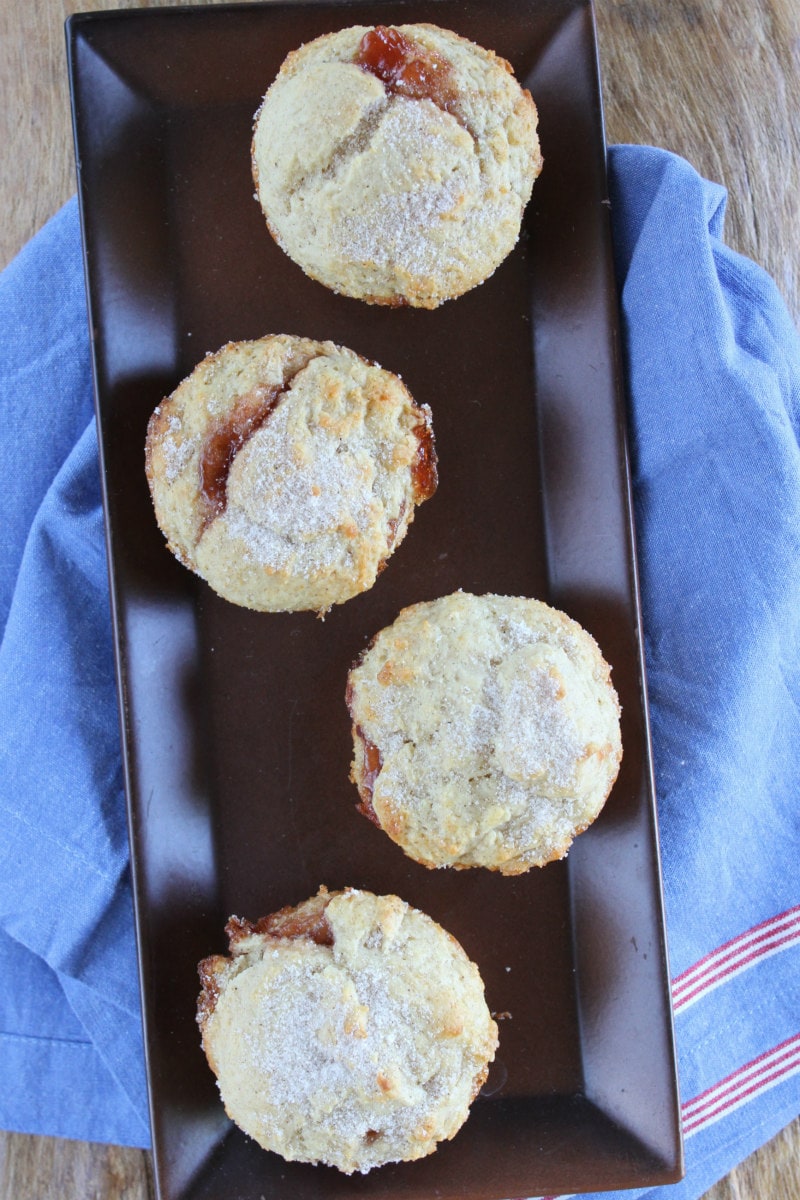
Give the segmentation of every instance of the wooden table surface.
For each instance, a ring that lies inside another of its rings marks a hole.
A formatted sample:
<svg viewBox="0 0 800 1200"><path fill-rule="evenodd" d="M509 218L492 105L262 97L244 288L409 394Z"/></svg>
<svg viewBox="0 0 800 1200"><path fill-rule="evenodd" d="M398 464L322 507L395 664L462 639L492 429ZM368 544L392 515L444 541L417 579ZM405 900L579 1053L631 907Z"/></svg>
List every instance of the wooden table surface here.
<svg viewBox="0 0 800 1200"><path fill-rule="evenodd" d="M596 0L608 141L656 144L684 155L705 175L728 187L727 244L758 261L777 280L796 322L800 316L800 4L797 0ZM0 266L4 265L75 190L74 169L62 23L70 13L125 7L158 7L159 2L99 0L0 0L0 144L3 158L0 179L3 218L0 224ZM0 1132L0 1200L145 1200L155 1195L147 1155L141 1151ZM707 1200L798 1200L800 1196L800 1118L707 1193Z"/></svg>

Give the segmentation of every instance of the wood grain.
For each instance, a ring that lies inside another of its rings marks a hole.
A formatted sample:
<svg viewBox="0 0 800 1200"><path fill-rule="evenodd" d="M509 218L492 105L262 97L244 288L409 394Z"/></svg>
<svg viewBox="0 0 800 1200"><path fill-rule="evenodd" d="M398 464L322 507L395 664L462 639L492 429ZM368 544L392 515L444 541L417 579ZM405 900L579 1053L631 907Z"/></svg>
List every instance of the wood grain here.
<svg viewBox="0 0 800 1200"><path fill-rule="evenodd" d="M0 1197L4 1200L156 1200L149 1154L141 1150L11 1133L0 1134Z"/></svg>
<svg viewBox="0 0 800 1200"><path fill-rule="evenodd" d="M729 245L759 262L776 280L796 321L800 315L800 255L797 232L800 222L800 7L795 0L672 0L644 3L637 0L599 0L597 20L608 140L655 144L683 155L705 176L725 185L730 192L725 235Z"/></svg>
<svg viewBox="0 0 800 1200"><path fill-rule="evenodd" d="M658 144L684 155L706 176L724 184L730 192L725 235L729 245L759 262L775 278L796 321L800 314L800 4L792 0L596 0L608 141ZM0 228L0 266L4 265L75 190L63 23L72 12L161 5L101 0L28 0L23 4L0 0L0 144L3 156L0 184L3 218ZM0 1200L152 1200L154 1193L148 1157L141 1151L13 1134L0 1134ZM707 1193L706 1200L796 1200L800 1195L800 1118Z"/></svg>

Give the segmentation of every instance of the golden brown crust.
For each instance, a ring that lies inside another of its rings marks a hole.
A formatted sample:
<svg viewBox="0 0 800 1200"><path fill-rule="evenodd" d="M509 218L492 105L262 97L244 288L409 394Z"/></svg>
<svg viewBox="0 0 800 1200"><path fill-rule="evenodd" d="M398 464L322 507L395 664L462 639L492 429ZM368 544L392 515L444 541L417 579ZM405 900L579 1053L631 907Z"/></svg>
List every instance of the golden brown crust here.
<svg viewBox="0 0 800 1200"><path fill-rule="evenodd" d="M391 626L381 632L351 671L345 695L352 720L354 751L350 776L361 796L359 808L411 857L428 868L483 866L511 876L562 858L572 842L599 814L617 775L621 758L619 707L608 667L593 639L567 616L537 601L516 597L455 595L405 609Z"/></svg>
<svg viewBox="0 0 800 1200"><path fill-rule="evenodd" d="M291 1159L326 1162L348 1173L432 1153L439 1141L455 1136L484 1080L497 1043L497 1028L487 1009L479 973L452 935L396 897L351 890L331 893L322 888L315 897L254 922L232 917L228 924L230 956L213 956L199 964L201 987L197 1018L204 1048L230 1117L263 1146Z"/></svg>
<svg viewBox="0 0 800 1200"><path fill-rule="evenodd" d="M447 95L440 101L422 91L395 91L386 80L361 65L362 41L376 32L363 25L325 35L289 54L256 113L251 154L256 191L272 238L312 278L338 292L380 305L432 308L484 281L515 246L523 212L542 162L536 130L537 112L529 92L519 86L507 61L448 30L422 23L388 29L424 58L427 54L448 78Z"/></svg>
<svg viewBox="0 0 800 1200"><path fill-rule="evenodd" d="M316 895L300 905L287 906L254 922L232 915L226 924L225 929L230 955L245 953L253 940L305 938L319 945L333 945L333 933L324 913L332 895L322 885ZM225 956L217 955L202 960L197 967L201 983L201 991L198 1003L198 1022L202 1029L216 1006L222 981L231 961Z"/></svg>
<svg viewBox="0 0 800 1200"><path fill-rule="evenodd" d="M333 934L325 913L332 896L323 886L316 895L302 904L288 906L253 923L235 916L231 917L226 926L230 949L233 953L238 946L253 937L261 938L292 939L305 938L319 945L333 945Z"/></svg>
<svg viewBox="0 0 800 1200"><path fill-rule="evenodd" d="M416 404L401 379L344 347L276 334L251 342L230 343L205 359L153 413L148 428L144 462L158 523L174 555L231 602L261 611L325 610L370 588L409 528L416 507L433 493L418 486L420 455L432 454L435 489L435 454L429 408Z"/></svg>
<svg viewBox="0 0 800 1200"><path fill-rule="evenodd" d="M221 983L227 964L227 959L222 956L211 956L199 962L198 971L201 983L201 990L198 1002L197 1019L202 1031L215 1009L219 995Z"/></svg>

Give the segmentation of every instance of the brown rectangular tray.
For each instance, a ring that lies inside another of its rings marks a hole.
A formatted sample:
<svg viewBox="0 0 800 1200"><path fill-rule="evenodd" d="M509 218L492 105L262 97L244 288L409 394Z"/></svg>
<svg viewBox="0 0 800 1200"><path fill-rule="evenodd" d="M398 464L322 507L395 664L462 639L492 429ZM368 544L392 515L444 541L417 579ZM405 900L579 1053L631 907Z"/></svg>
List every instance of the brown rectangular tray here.
<svg viewBox="0 0 800 1200"><path fill-rule="evenodd" d="M420 3L283 3L101 13L70 18L68 41L108 538L157 1185L162 1200L363 1197L488 1198L652 1185L680 1178L682 1158L645 695L601 109L592 13L588 0L424 0ZM481 968L491 1009L505 1013L497 1062L461 1133L429 1158L347 1179L332 1169L287 1163L249 1141L226 1119L195 1028L198 959L224 950L223 925L231 913L254 918L312 895L321 883L397 893L450 929ZM375 308L333 294L306 278L270 240L253 193L248 154L253 113L287 51L323 32L349 25L432 20L506 56L537 102L545 163L516 249L488 283L432 312ZM458 590L533 595L563 608L594 634L611 664L623 708L624 765L606 809L564 861L510 880L482 871L430 872L412 862L355 811L356 793L348 778L351 743L344 693L347 670L367 641L405 605ZM256 614L226 604L171 557L155 524L142 465L146 423L153 408L204 355L226 342L277 332L333 339L401 374L417 400L432 406L440 460L440 486L374 588L319 620L312 614Z"/></svg>

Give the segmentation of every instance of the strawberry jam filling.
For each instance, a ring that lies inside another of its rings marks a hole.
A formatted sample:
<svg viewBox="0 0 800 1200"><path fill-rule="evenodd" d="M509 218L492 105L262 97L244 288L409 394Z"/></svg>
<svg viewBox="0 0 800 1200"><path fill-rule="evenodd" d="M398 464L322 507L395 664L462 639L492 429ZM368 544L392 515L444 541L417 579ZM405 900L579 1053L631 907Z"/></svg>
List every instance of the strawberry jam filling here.
<svg viewBox="0 0 800 1200"><path fill-rule="evenodd" d="M227 499L227 482L232 463L245 442L263 425L275 408L284 390L283 386L257 385L253 390L240 398L231 413L213 427L204 444L200 461L201 483L201 494L204 511L204 526L208 524L225 510Z"/></svg>
<svg viewBox="0 0 800 1200"><path fill-rule="evenodd" d="M411 99L428 99L442 109L449 110L454 103L455 95L450 64L438 54L409 39L397 28L378 25L363 36L355 60L356 64L379 78L389 93L401 95Z"/></svg>
<svg viewBox="0 0 800 1200"><path fill-rule="evenodd" d="M360 802L356 809L380 828L380 823L373 805L374 786L383 764L382 757L377 746L366 737L360 727L356 727L356 732L362 746L363 760L362 775L359 788Z"/></svg>

